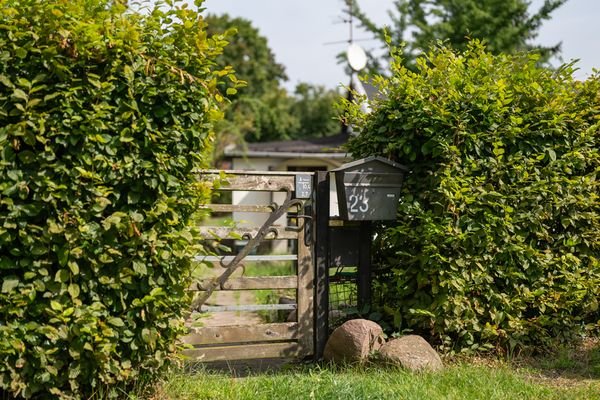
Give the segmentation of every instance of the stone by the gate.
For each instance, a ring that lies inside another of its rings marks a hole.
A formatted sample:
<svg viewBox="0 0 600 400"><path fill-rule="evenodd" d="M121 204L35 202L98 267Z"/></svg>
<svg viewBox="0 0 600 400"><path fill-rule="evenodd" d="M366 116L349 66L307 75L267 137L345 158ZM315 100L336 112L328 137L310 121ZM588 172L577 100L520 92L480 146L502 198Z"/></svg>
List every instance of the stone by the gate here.
<svg viewBox="0 0 600 400"><path fill-rule="evenodd" d="M379 350L380 357L383 362L402 366L404 368L414 371L438 371L442 369L443 365L440 357L436 351L431 347L429 343L420 336L416 335L410 335L393 339L383 345Z"/></svg>
<svg viewBox="0 0 600 400"><path fill-rule="evenodd" d="M287 314L286 322L296 322L297 320L297 310L294 310L290 311L288 315Z"/></svg>
<svg viewBox="0 0 600 400"><path fill-rule="evenodd" d="M277 321L282 322L286 321L288 322L292 322L296 321L297 317L297 310L287 311L283 310L278 312ZM296 304L296 299L291 297L281 296L278 301L279 304Z"/></svg>
<svg viewBox="0 0 600 400"><path fill-rule="evenodd" d="M335 330L329 338L325 346L324 355L325 360L336 362L361 362L367 360L371 352L378 350L384 342L383 330L377 323L363 319L354 319L346 322Z"/></svg>

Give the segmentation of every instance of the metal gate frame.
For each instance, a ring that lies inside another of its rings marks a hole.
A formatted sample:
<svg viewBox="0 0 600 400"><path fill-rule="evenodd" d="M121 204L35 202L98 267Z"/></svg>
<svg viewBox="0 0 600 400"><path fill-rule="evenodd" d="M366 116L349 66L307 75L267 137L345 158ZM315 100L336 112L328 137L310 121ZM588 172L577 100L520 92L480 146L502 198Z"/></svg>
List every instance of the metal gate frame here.
<svg viewBox="0 0 600 400"><path fill-rule="evenodd" d="M314 203L315 195L313 188L314 172L208 171L201 176L204 181L220 181L225 175L225 181L218 187L218 191L247 191L282 192L287 195L284 204L256 205L213 204L204 206L209 210L221 212L247 212L268 214L266 223L261 227L246 228L200 227L206 238L248 238L248 244L234 256L199 256L197 261L217 263L224 269L219 277L195 282L190 289L199 292L192 306L192 310L203 312L277 310L296 310L296 322L273 323L254 325L191 328L189 334L183 338L183 342L194 347L183 352L191 360L206 362L271 358L305 358L315 355L314 336L315 332L314 289L315 270L313 245L315 233L311 227L314 216L311 211L315 207L306 207ZM212 307L204 305L213 292L224 290L257 290L261 289L296 289L296 304L266 305L249 305ZM283 260L293 260L297 262L297 275L270 277L230 277L243 262ZM248 255L263 241L277 239L297 240L296 254L278 255ZM278 226L273 223L293 207L297 209L296 224L292 226Z"/></svg>

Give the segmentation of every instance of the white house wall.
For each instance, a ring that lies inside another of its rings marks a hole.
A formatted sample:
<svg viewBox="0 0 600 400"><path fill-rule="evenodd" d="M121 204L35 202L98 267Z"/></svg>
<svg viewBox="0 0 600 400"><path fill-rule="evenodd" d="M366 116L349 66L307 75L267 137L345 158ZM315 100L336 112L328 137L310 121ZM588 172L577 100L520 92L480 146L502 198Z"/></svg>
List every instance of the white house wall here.
<svg viewBox="0 0 600 400"><path fill-rule="evenodd" d="M232 195L232 203L236 205L268 205L276 201L271 196L276 193L266 192L235 191ZM233 159L233 170L240 170L263 171L268 171L272 161L266 158L258 159L240 159ZM268 214L257 213L233 212L233 218L240 227L250 227L262 225L268 217ZM283 218L275 223L284 225L285 221ZM278 204L280 204L284 201L280 200Z"/></svg>
<svg viewBox="0 0 600 400"><path fill-rule="evenodd" d="M237 170L264 171L288 171L289 166L301 169L301 167L325 167L329 170L337 167L343 163L337 160L331 161L316 159L291 159L269 158L256 158L234 158L232 161L232 169ZM286 194L283 192L261 192L235 191L232 195L232 203L236 205L254 205L252 204L268 205L274 202L280 205L284 202ZM238 226L245 227L261 226L268 219L268 214L256 213L234 212L232 217ZM335 186L335 180L332 173L330 187L330 216L339 216L337 197ZM282 253L286 251L287 244L282 241L275 241L272 251ZM287 224L287 216L285 215L275 222L278 226Z"/></svg>

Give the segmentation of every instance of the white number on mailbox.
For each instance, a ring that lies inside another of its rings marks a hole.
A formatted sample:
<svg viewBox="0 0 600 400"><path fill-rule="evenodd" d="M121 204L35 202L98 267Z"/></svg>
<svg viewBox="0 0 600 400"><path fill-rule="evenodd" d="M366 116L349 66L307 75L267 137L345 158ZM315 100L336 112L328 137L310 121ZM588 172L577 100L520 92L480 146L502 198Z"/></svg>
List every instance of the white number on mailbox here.
<svg viewBox="0 0 600 400"><path fill-rule="evenodd" d="M359 213L357 212L366 213L369 209L369 198L363 194L357 195L354 194L349 196L350 209L349 210L350 213Z"/></svg>

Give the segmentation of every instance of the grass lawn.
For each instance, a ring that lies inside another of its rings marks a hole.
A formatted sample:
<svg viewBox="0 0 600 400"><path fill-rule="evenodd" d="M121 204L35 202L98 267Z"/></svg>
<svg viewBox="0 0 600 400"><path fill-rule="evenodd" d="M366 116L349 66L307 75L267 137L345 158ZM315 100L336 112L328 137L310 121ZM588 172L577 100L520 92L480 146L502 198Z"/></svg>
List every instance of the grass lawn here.
<svg viewBox="0 0 600 400"><path fill-rule="evenodd" d="M190 374L175 374L158 386L154 399L188 400L207 399L246 399L257 400L288 399L330 399L334 400L369 399L412 399L416 400L455 399L465 400L474 399L490 400L519 399L600 399L600 380L579 378L556 384L549 380L534 377L530 371L511 368L507 364L487 365L477 365L463 363L449 365L442 373L415 374L398 369L378 366L346 367L294 366L278 372L252 375L245 377L236 377L229 373L201 371Z"/></svg>

